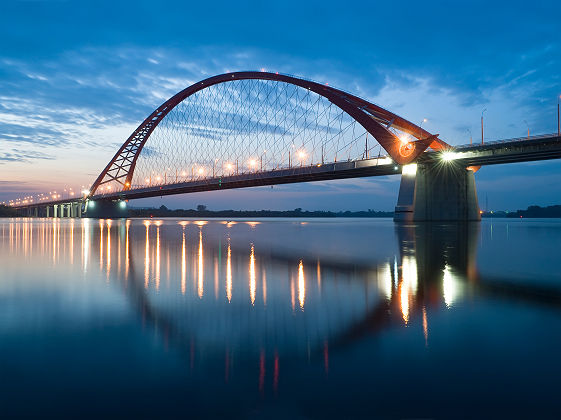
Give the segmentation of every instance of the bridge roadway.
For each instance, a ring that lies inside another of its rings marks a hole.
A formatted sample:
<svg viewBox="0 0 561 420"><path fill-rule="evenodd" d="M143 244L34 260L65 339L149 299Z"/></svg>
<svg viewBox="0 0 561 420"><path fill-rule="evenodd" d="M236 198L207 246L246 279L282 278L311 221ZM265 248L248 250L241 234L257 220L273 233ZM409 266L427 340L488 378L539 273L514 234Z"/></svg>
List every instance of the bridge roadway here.
<svg viewBox="0 0 561 420"><path fill-rule="evenodd" d="M137 188L126 191L115 191L96 194L90 200L124 200L225 189L274 185L293 183L363 177L394 175L402 174L402 166L395 164L388 156L369 159L320 164L310 166L296 167L260 172L261 171L191 181ZM514 163L561 158L561 136L554 134L490 142L483 145L464 145L455 147L447 152L449 160L459 167L480 166L509 163ZM81 198L29 203L15 207L22 209L82 202ZM443 161L443 151L426 151L418 158L417 163L431 165Z"/></svg>
<svg viewBox="0 0 561 420"><path fill-rule="evenodd" d="M453 150L451 158L461 166L483 166L496 164L513 163L517 163L541 160L556 159L561 158L561 136L554 134L518 138L489 142L484 144L455 146ZM437 160L441 160L441 152L431 151L427 151L418 159L418 163L431 163Z"/></svg>
<svg viewBox="0 0 561 420"><path fill-rule="evenodd" d="M136 188L126 191L101 194L96 194L92 199L124 200L158 196L237 188L274 185L303 182L401 174L402 167L392 162L390 158L375 158L369 159L331 163L261 172L257 171L243 174L140 188ZM561 136L553 135L544 135L491 142L483 145L465 145L456 147L450 151L452 160L459 166L480 166L505 163L512 163L561 158ZM442 161L442 151L427 151L420 156L417 162L421 164L432 164L438 161Z"/></svg>

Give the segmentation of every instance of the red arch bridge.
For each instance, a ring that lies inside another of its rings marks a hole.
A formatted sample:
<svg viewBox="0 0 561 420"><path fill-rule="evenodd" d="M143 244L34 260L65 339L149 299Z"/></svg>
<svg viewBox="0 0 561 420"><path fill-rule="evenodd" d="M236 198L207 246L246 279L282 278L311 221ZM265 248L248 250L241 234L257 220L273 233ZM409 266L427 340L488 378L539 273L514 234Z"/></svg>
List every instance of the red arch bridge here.
<svg viewBox="0 0 561 420"><path fill-rule="evenodd" d="M455 221L480 219L474 174L482 165L561 158L561 137L557 134L499 141L485 144L452 147L433 133L381 107L356 96L323 84L287 75L263 72L235 72L214 76L194 84L173 96L150 114L122 145L83 197L45 202L15 201L10 204L27 216L80 217L117 217L126 215L126 200L203 191L370 176L402 175L395 219L418 221L443 220Z"/></svg>

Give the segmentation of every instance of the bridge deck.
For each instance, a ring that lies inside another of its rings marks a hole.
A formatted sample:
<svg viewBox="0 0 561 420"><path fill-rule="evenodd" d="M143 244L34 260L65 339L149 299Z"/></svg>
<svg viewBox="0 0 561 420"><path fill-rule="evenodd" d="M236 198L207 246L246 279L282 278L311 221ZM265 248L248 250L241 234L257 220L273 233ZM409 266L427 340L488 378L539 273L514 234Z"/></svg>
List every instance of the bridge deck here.
<svg viewBox="0 0 561 420"><path fill-rule="evenodd" d="M97 194L91 199L124 200L187 193L249 187L361 177L392 175L401 174L402 169L388 158L379 158L338 162L260 172L259 171L234 175L132 189L128 191L117 191ZM489 142L483 145L464 145L455 147L453 151L455 163L464 166L480 166L561 158L561 136L554 134ZM442 160L442 151L427 151L418 159L419 163L433 164ZM37 207L74 202L80 202L81 198L42 202L37 202L12 207L19 208Z"/></svg>
<svg viewBox="0 0 561 420"><path fill-rule="evenodd" d="M465 145L454 147L455 156L454 161L461 165L470 166L480 166L509 163L517 163L541 160L556 159L561 158L561 136L555 134L551 135L546 135L489 142L483 145ZM418 161L429 163L441 158L438 152L430 151L424 153Z"/></svg>
<svg viewBox="0 0 561 420"><path fill-rule="evenodd" d="M348 161L268 171L247 173L171 184L132 189L128 191L112 192L101 194L96 194L92 199L134 199L167 195L238 188L274 185L303 182L318 181L360 177L401 174L401 167L392 162L387 158L375 158L355 161Z"/></svg>

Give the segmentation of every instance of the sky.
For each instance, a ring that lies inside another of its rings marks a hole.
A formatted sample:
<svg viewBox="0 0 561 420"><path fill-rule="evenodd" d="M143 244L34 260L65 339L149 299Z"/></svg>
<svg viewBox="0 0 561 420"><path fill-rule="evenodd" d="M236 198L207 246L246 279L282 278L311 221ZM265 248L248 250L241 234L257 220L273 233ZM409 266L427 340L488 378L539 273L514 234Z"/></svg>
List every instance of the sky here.
<svg viewBox="0 0 561 420"><path fill-rule="evenodd" d="M453 145L469 143L471 130L474 141L480 141L480 117L485 108L485 141L539 134L557 131L557 103L561 90L561 1L524 2L520 1L305 2L301 1L264 2L106 1L3 0L0 30L0 200L92 183L130 133L162 102L185 87L207 77L228 71L265 69L310 78L359 95L417 123L426 118L423 127ZM392 176L201 193L137 201L130 204L191 208L203 203L211 209L255 209L394 210L399 187L399 176ZM533 205L561 204L561 160L484 167L475 175L481 209L514 210Z"/></svg>

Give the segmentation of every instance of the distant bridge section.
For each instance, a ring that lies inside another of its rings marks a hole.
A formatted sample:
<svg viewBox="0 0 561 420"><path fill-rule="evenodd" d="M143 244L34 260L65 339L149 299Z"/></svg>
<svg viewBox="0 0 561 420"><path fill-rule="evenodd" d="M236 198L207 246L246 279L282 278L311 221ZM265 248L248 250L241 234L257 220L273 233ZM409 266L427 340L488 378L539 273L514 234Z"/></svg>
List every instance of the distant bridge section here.
<svg viewBox="0 0 561 420"><path fill-rule="evenodd" d="M419 162L435 162L444 158L455 161L458 164L464 166L481 166L497 164L516 163L543 160L557 159L561 158L561 136L554 134L526 137L488 142L482 145L466 145L458 146L444 154L430 151L426 152L419 160Z"/></svg>

